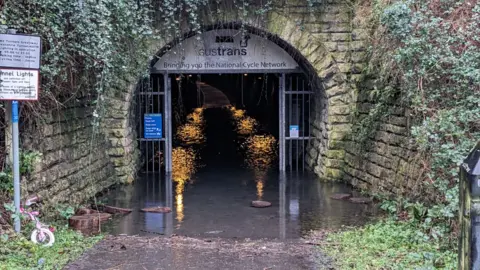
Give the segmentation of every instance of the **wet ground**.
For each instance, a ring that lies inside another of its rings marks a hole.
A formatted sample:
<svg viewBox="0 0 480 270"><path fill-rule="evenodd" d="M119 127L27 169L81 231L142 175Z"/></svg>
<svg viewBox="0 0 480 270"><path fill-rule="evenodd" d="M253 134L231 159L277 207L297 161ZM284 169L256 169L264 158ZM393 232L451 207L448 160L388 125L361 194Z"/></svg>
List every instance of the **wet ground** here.
<svg viewBox="0 0 480 270"><path fill-rule="evenodd" d="M289 269L331 269L329 259L323 256L317 246L307 244L310 232L316 230L327 230L363 224L372 218L375 211L371 206L329 199L333 193L351 192L349 187L341 184L323 183L307 172L278 174L275 137L261 128L261 124L245 116L245 112L235 109L210 108L203 110L198 109L188 119L193 119L190 126L176 143L174 151L173 174L169 177L157 174L143 174L133 185L121 186L111 190L100 200L109 205L134 209L131 214L115 217L103 226L103 231L112 235L65 269ZM140 209L154 206L166 206L172 208L172 213L142 213ZM273 203L269 208L253 208L250 203L254 200L263 200Z"/></svg>
<svg viewBox="0 0 480 270"><path fill-rule="evenodd" d="M306 243L295 243L258 240L242 240L238 241L222 239L198 239L182 237L158 237L152 238L124 236L125 237L109 237L84 255L77 261L64 268L70 270L112 269L133 270L141 269L150 270L156 269L175 270L199 269L204 270L271 270L332 269L330 260L318 252L315 247Z"/></svg>
<svg viewBox="0 0 480 270"><path fill-rule="evenodd" d="M345 201L332 200L329 196L335 193L350 192L350 187L341 184L323 183L306 172L292 173L281 177L275 168L276 158L271 159L268 168L249 166L245 159L253 157L245 155L245 150L238 146L243 143L232 125L232 118L226 109L209 109L204 112L206 141L199 151L201 158L200 162L205 165L195 173L190 181L176 181L157 174L144 175L134 185L119 187L113 190L104 198L104 202L110 205L135 209L132 213L124 217L117 217L104 226L104 230L112 234L143 235L179 235L192 237L255 238L297 239L311 230L339 228L343 225L349 226L362 224L372 217L372 210L371 206L355 204ZM168 214L148 213L139 212L141 208L154 206L170 206L174 211ZM250 202L259 199L272 202L272 207L260 209L251 207Z"/></svg>

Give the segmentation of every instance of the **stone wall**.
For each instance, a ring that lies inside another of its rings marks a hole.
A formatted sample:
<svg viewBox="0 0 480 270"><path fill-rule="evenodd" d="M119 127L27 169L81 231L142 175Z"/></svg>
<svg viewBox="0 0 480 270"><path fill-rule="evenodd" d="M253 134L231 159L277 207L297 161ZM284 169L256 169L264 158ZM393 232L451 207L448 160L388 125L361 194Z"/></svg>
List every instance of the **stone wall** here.
<svg viewBox="0 0 480 270"><path fill-rule="evenodd" d="M60 203L77 204L84 201L103 189L109 187L117 181L113 165L107 153L110 147L106 138L99 128L93 125L93 116L94 106L86 99L68 103L63 107L55 109L44 116L44 121L38 128L23 135L22 148L41 152L42 156L36 165L31 177L22 179L23 196L33 193L39 194L47 201L53 204Z"/></svg>
<svg viewBox="0 0 480 270"><path fill-rule="evenodd" d="M415 144L410 140L409 133L409 113L407 109L396 107L395 104L391 104L391 111L387 116L383 116L373 124L374 131L366 141L361 142L355 137L356 133L352 132L351 141L347 142L344 169L345 174L343 178L359 188L378 194L391 195L398 195L409 197L426 196L424 187L422 184L423 178L421 177L423 172L421 155L415 149ZM369 84L361 83L357 105L357 114L354 119L355 125L359 125L361 119L366 116L374 106L374 101L367 96L370 90Z"/></svg>
<svg viewBox="0 0 480 270"><path fill-rule="evenodd" d="M105 99L105 111L102 123L102 129L105 135L108 139L108 143L109 147L107 153L112 164L115 169L115 175L117 183L132 183L135 179L136 174L138 169L139 155L137 144L137 139L135 118L135 114L134 110L136 105L134 95L136 88L136 83L128 83L125 85L130 85L118 91Z"/></svg>
<svg viewBox="0 0 480 270"><path fill-rule="evenodd" d="M363 56L365 35L351 23L353 9L344 1L327 1L312 10L305 5L294 4L286 5L283 9L274 11L270 15L268 30L294 46L306 59L310 63L321 82L320 87L316 90L311 122L313 139L308 151L308 158L307 163L320 178L328 180L341 180L343 176L343 171L345 152L345 147L352 126L351 117L354 111L357 91L354 81L361 70Z"/></svg>

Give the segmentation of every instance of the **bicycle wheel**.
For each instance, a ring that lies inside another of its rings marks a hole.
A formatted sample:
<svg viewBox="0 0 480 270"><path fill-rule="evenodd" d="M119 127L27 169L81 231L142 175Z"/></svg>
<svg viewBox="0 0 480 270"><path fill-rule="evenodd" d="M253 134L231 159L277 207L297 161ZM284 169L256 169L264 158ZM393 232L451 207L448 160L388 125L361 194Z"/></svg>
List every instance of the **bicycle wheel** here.
<svg viewBox="0 0 480 270"><path fill-rule="evenodd" d="M49 247L47 246L52 246L55 240L53 233L49 230L44 228L39 228L41 229L34 229L31 235L31 241L37 244L42 244L42 246ZM43 240L40 233L40 232L40 231L43 232Z"/></svg>

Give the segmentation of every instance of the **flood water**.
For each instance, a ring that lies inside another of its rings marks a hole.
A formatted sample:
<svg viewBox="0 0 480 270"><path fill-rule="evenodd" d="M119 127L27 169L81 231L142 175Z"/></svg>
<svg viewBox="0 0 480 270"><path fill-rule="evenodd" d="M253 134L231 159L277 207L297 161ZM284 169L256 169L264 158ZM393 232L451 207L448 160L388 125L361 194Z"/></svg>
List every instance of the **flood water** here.
<svg viewBox="0 0 480 270"><path fill-rule="evenodd" d="M145 235L170 235L174 234L194 237L259 238L270 238L287 239L298 238L314 229L336 229L344 225L349 226L360 225L372 218L374 211L371 206L355 204L345 201L331 200L330 196L335 193L351 192L349 187L341 184L323 183L307 172L297 172L280 175L277 168L276 144L275 137L258 128L253 128L244 112L239 110L214 108L213 109L197 110L191 118L191 124L199 128L202 132L194 131L190 128L178 136L173 156L173 173L171 177L157 174L142 174L133 185L119 186L109 191L102 199L106 204L119 207L133 208L133 212L127 215L115 217L102 228L111 234ZM140 212L141 208L165 205L172 208L172 212L165 214ZM250 203L254 200L263 200L273 203L270 208L253 208Z"/></svg>

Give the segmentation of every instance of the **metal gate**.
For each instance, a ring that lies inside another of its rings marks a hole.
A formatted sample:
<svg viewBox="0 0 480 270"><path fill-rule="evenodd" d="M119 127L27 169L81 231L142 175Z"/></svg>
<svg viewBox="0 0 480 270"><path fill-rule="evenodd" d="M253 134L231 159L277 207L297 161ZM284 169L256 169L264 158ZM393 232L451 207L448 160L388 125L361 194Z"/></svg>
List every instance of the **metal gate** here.
<svg viewBox="0 0 480 270"><path fill-rule="evenodd" d="M303 74L283 74L280 76L279 111L279 119L280 123L279 138L279 167L280 171L305 171L306 151L311 135L310 124L310 113L311 99L313 92L313 84L307 80Z"/></svg>
<svg viewBox="0 0 480 270"><path fill-rule="evenodd" d="M137 132L140 150L142 154L142 171L146 173L157 173L164 172L168 174L171 172L171 152L172 146L171 137L171 78L165 74L151 74L149 78L145 78L138 86L136 98Z"/></svg>

